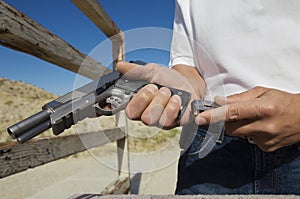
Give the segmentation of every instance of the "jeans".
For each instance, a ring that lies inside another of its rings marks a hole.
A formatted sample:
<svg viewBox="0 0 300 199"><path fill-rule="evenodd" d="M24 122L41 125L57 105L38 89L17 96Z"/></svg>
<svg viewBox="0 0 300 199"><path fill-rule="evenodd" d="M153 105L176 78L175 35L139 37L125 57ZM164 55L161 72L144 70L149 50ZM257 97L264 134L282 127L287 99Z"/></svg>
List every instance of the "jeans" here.
<svg viewBox="0 0 300 199"><path fill-rule="evenodd" d="M255 145L249 144L246 140L239 138L225 135L223 142L220 144L216 144L212 151L202 159L198 157L197 152L204 138L206 131L200 128L196 134L188 149L184 152L180 158L178 168L178 179L177 183L176 194L295 194L300 195L300 143L279 149L273 152L264 152Z"/></svg>

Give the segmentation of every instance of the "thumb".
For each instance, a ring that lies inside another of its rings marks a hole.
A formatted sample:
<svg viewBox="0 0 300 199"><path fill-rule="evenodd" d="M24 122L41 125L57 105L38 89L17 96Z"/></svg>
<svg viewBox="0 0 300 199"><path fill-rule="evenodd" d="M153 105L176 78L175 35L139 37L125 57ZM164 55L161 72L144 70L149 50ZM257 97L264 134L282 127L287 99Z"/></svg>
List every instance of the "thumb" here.
<svg viewBox="0 0 300 199"><path fill-rule="evenodd" d="M116 68L121 74L125 74L131 70L137 67L139 67L139 65L134 63L131 63L123 61L119 61L118 63L117 61Z"/></svg>
<svg viewBox="0 0 300 199"><path fill-rule="evenodd" d="M143 80L150 81L151 79L151 67L149 67L149 64L144 66L134 63L124 62L126 61L121 61L116 64L116 66L117 70L123 75L132 79L139 80Z"/></svg>

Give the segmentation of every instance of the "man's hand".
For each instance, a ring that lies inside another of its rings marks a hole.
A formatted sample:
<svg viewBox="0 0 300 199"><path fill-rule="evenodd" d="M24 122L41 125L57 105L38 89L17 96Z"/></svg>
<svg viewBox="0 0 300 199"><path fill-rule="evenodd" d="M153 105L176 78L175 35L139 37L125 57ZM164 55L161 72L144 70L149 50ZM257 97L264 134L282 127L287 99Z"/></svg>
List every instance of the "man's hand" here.
<svg viewBox="0 0 300 199"><path fill-rule="evenodd" d="M230 96L225 99L217 96L214 101L223 106L212 110L206 111L198 115L195 122L200 125L207 125L211 122L225 121L225 128L228 134L234 136L247 137L252 139L256 145L265 151L270 152L282 147L294 144L300 141L300 114L299 110L300 98L300 94L293 94L274 89L272 89L262 87L258 87L242 93Z"/></svg>
<svg viewBox="0 0 300 199"><path fill-rule="evenodd" d="M176 95L171 96L171 93L169 89L165 87L159 88L154 84L150 84L138 91L138 92L128 104L126 109L126 113L129 118L135 120L140 120L147 125L154 125L165 129L169 129L181 125L188 123L190 120L190 102L185 112L180 121L177 118L181 105L181 98ZM181 73L176 70L163 67L156 64L148 64L144 66L140 66L136 64L125 62L119 62L117 65L117 70L121 73L128 77L140 80L146 80L150 82L187 91L191 93L191 100L200 98L200 92L195 90L197 88L191 86L190 80L187 80L190 73L192 77L199 76L195 68L189 66Z"/></svg>

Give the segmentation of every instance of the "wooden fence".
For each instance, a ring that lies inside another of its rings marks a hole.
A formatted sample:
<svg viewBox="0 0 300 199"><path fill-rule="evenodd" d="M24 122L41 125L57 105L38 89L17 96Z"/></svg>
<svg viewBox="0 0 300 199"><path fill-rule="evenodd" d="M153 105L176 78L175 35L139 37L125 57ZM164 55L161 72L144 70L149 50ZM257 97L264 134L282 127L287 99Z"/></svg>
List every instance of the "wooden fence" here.
<svg viewBox="0 0 300 199"><path fill-rule="evenodd" d="M0 178L24 171L30 168L32 168L69 156L86 150L92 148L96 147L125 138L125 134L123 129L118 128L106 130L102 132L94 132L72 135L55 137L47 139L43 139L35 140L21 144L17 144L16 142L1 143L0 148ZM94 139L99 135L106 139ZM84 145L82 144L82 140L84 140Z"/></svg>
<svg viewBox="0 0 300 199"><path fill-rule="evenodd" d="M93 79L99 78L99 74L105 75L111 71L103 66L97 61L81 52L27 16L1 0L0 3L0 45L29 54L51 63L87 77ZM97 147L110 142L116 141L118 147L125 147L126 135L124 132L124 124L116 124L116 128L104 131L102 135L106 137L97 142L91 141L88 146L82 144L81 139L92 140L93 136L100 132L91 132L80 135L61 136L53 138L36 140L21 144L14 142L0 143L0 179L4 177L60 159L94 147ZM124 40L122 32L114 23L101 7L97 0L72 0L72 2L96 24L105 35L111 39L112 45L112 55L114 63L124 59ZM106 188L103 193L113 194L114 193L124 193L129 190L130 182L129 176L124 178L120 176ZM122 158L122 150L118 150L118 154L119 166ZM119 175L120 173L120 165L119 167Z"/></svg>

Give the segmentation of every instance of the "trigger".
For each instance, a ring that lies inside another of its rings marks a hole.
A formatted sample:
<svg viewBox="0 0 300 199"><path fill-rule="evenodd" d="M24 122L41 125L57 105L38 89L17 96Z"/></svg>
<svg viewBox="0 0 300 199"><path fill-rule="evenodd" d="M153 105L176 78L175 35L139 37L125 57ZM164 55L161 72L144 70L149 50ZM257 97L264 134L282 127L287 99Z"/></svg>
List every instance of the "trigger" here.
<svg viewBox="0 0 300 199"><path fill-rule="evenodd" d="M111 108L114 109L118 107L122 104L123 100L119 97L115 96L110 96L110 97L106 99L106 103L111 105Z"/></svg>

